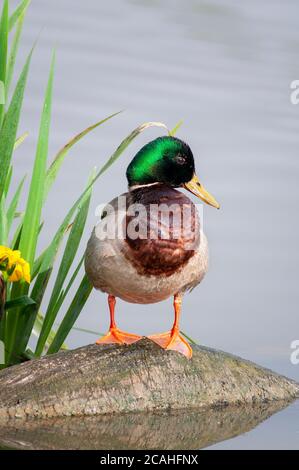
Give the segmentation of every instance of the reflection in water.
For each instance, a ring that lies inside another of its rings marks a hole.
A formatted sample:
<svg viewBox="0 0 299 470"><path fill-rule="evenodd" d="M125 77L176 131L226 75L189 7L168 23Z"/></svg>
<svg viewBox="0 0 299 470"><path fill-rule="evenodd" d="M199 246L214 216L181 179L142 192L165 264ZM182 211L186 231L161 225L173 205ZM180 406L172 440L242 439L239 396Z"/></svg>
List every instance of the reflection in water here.
<svg viewBox="0 0 299 470"><path fill-rule="evenodd" d="M9 426L0 428L0 446L5 447L23 449L107 449L111 450L134 449L157 449L166 450L185 449L189 450L203 448L220 441L228 439L249 431L273 414L286 407L289 403L275 402L270 404L261 404L242 407L230 407L219 409L210 409L202 411L192 410L167 413L131 414L90 417L73 417L44 420L29 420L25 423L20 421L11 422Z"/></svg>

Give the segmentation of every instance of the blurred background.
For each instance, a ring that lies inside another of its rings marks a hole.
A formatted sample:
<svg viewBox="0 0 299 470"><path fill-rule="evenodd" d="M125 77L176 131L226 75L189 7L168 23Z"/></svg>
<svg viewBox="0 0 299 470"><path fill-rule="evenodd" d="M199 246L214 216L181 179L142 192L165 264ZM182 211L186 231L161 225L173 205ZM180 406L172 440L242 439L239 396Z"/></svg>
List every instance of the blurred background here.
<svg viewBox="0 0 299 470"><path fill-rule="evenodd" d="M46 206L42 243L51 240L55 229L84 186L93 167L100 167L128 133L144 121L161 120L171 128L181 119L185 120L177 135L188 142L194 153L198 173L206 187L221 203L221 211L205 206L204 211L204 228L210 243L210 271L201 285L184 299L182 329L200 343L237 354L299 380L299 365L291 365L291 342L299 338L298 304L299 300L298 204L299 196L298 173L299 107L290 102L290 83L299 77L299 3L295 0L279 1L187 0L115 0L111 2L62 0L33 0L27 14L21 45L21 57L25 57L37 38L19 134L28 131L30 136L17 152L16 181L25 173L34 159L39 121L50 61L52 48L57 50L52 126L50 138L49 161L71 137L89 125L122 108L126 111L85 137L69 154ZM122 156L95 185L90 214L84 239L85 244L96 221L94 213L97 205L126 190L125 170L130 160L142 145L162 133L157 129L150 129L137 138ZM147 334L169 330L173 320L172 299L163 303L147 306L132 305L119 301L117 307L117 320L120 327L132 332ZM105 332L108 326L108 312L106 295L94 291L75 326ZM94 335L73 330L67 345L75 347L96 341ZM11 1L12 9L19 3Z"/></svg>

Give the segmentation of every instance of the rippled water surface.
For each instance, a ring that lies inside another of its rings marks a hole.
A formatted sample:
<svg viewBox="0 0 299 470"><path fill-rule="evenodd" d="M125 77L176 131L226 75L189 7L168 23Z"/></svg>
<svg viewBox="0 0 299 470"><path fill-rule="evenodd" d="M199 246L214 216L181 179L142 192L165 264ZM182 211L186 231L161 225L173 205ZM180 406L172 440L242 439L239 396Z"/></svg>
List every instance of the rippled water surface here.
<svg viewBox="0 0 299 470"><path fill-rule="evenodd" d="M50 158L75 132L121 108L126 111L83 140L69 155L45 210L44 242L49 240L65 212L84 185L92 168L103 163L119 143L136 125L149 120L163 121L172 128L181 118L185 122L177 135L189 143L195 156L198 172L207 187L221 203L221 212L205 206L204 228L209 240L211 257L210 271L202 285L185 298L182 328L201 343L238 354L298 380L299 366L291 363L291 342L299 337L298 303L299 299L298 283L299 265L298 235L299 105L292 105L290 99L290 82L299 78L299 2L292 0L250 1L116 0L112 2L59 0L39 0L30 6L20 56L25 56L35 39L39 37L33 60L21 129L31 135L19 151L16 179L26 172L34 156L39 118L52 47L57 49L57 59ZM254 430L239 437L214 445L218 448L299 447L299 406L295 404L261 424ZM119 303L117 313L120 326L130 331L146 334L167 330L172 322L172 307L169 301L148 307ZM125 170L130 159L143 143L158 135L157 130L149 130L136 140L123 156L102 178L95 187L85 244L95 221L94 210L98 204L109 200L126 189ZM101 332L108 327L108 315L105 296L94 292L76 325ZM74 330L68 344L74 347L94 341L94 336Z"/></svg>

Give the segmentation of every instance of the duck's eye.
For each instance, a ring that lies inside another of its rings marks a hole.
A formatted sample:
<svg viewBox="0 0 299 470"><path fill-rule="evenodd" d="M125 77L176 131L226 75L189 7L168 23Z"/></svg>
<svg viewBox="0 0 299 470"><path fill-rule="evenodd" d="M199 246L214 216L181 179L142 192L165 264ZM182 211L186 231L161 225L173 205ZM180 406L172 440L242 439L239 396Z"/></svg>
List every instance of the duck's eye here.
<svg viewBox="0 0 299 470"><path fill-rule="evenodd" d="M183 156L179 155L177 156L176 157L176 163L180 164L181 165L185 163L185 158Z"/></svg>

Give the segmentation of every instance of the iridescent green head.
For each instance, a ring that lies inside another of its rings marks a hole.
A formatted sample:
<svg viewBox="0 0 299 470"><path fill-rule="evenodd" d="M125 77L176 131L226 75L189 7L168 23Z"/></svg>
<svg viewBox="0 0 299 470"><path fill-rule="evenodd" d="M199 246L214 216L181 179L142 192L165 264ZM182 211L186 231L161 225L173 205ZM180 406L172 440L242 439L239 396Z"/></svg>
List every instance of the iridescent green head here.
<svg viewBox="0 0 299 470"><path fill-rule="evenodd" d="M145 145L134 157L128 167L126 173L130 189L134 186L145 185L156 183L162 183L172 187L183 187L191 192L212 206L219 208L219 204L204 188L196 176L193 154L189 146L184 142L177 138L169 136L164 136L156 139Z"/></svg>
<svg viewBox="0 0 299 470"><path fill-rule="evenodd" d="M189 146L181 140L170 136L164 136L156 139L145 145L134 157L127 169L127 178L130 186L139 185L144 185L154 183L164 183L173 187L178 187L191 180L194 173L194 160L193 155Z"/></svg>

